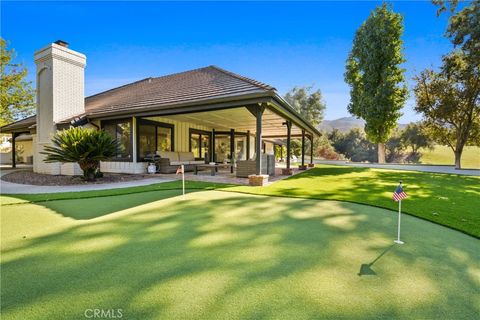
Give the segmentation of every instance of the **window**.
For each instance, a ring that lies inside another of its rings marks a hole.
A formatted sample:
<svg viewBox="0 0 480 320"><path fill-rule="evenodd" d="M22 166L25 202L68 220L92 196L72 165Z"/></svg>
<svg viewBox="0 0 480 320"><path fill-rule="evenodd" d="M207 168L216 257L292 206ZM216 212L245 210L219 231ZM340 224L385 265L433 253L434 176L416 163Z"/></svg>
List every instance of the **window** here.
<svg viewBox="0 0 480 320"><path fill-rule="evenodd" d="M138 161L143 161L146 156L150 154L154 154L158 151L173 151L173 133L174 127L173 125L159 122L142 119L137 119L138 145Z"/></svg>
<svg viewBox="0 0 480 320"><path fill-rule="evenodd" d="M215 134L215 162L221 163L224 162L230 162L230 135L220 134Z"/></svg>
<svg viewBox="0 0 480 320"><path fill-rule="evenodd" d="M200 134L192 133L190 135L190 147L191 151L194 155L195 158L200 158L201 149L200 145L201 146Z"/></svg>
<svg viewBox="0 0 480 320"><path fill-rule="evenodd" d="M235 138L235 156L237 161L240 160L246 160L247 158L247 136L245 135L236 135Z"/></svg>
<svg viewBox="0 0 480 320"><path fill-rule="evenodd" d="M190 150L194 155L195 159L204 159L209 157L210 143L210 138L211 134L208 132L198 130L190 129Z"/></svg>
<svg viewBox="0 0 480 320"><path fill-rule="evenodd" d="M132 140L131 119L122 119L120 120L111 120L102 122L102 129L109 134L118 141L119 147L116 156L113 157L112 160L121 161L132 161Z"/></svg>
<svg viewBox="0 0 480 320"><path fill-rule="evenodd" d="M156 126L157 130L157 150L160 151L172 151L172 134L173 128L169 128L158 126Z"/></svg>
<svg viewBox="0 0 480 320"><path fill-rule="evenodd" d="M139 125L138 130L138 138L139 144L138 142L139 156L142 160L146 155L151 154L155 154L157 149L156 146L156 128L154 125L150 125L142 124L144 125Z"/></svg>

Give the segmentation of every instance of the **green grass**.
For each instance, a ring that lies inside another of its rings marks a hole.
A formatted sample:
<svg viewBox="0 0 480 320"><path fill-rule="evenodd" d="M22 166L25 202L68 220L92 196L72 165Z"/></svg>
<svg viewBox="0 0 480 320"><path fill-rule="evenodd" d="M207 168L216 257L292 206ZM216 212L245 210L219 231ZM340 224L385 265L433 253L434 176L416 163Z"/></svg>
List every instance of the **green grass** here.
<svg viewBox="0 0 480 320"><path fill-rule="evenodd" d="M422 164L452 165L454 165L454 153L449 147L445 146L441 146L437 145L433 150L421 150L422 156L420 160ZM466 169L471 168L476 169L480 169L480 147L472 146L467 146L464 150L462 156L462 168Z"/></svg>
<svg viewBox="0 0 480 320"><path fill-rule="evenodd" d="M403 217L403 246L391 246L396 232L396 214L388 210L344 202L261 196L215 191L199 191L190 193L183 199L176 190L155 190L147 192L88 198L5 205L1 209L1 309L2 319L84 319L85 308L123 309L123 319L306 319L319 318L342 319L381 319L404 318L429 319L475 319L480 311L480 265L479 240L453 230L410 216ZM320 185L333 179L327 175L313 177L314 170L290 182L296 183L308 178ZM359 179L355 178L354 187L365 188ZM299 184L291 187L298 192Z"/></svg>
<svg viewBox="0 0 480 320"><path fill-rule="evenodd" d="M2 195L0 198L0 205L8 205L20 203L37 202L71 199L81 199L103 197L118 195L124 195L154 191L175 190L181 190L182 186L182 182L179 180L167 182L135 187L118 188L114 189L73 192L50 193L36 194L12 194ZM212 190L218 188L224 188L234 185L196 181L185 181L185 189L196 190Z"/></svg>
<svg viewBox="0 0 480 320"><path fill-rule="evenodd" d="M391 199L394 190L399 180L403 180L405 192L410 196L402 202L403 212L450 227L480 238L480 177L420 172L362 168L339 166L320 165L315 168L265 187L235 187L227 189L233 191L274 196L298 197L302 198L340 200L371 205L398 211L398 204Z"/></svg>
<svg viewBox="0 0 480 320"><path fill-rule="evenodd" d="M317 165L317 167L295 176L275 183L267 187L251 187L192 181L186 181L186 188L191 191L200 190L222 190L264 195L347 201L375 206L393 210L397 210L397 204L390 199L399 180L403 180L405 189L409 196L403 203L403 212L461 231L480 239L480 216L477 211L480 206L480 177L407 171L361 168L341 166ZM174 181L145 186L106 190L42 194L2 195L0 199L0 205L10 205L18 203L51 201L66 199L87 199L108 206L102 198L114 195L125 195L158 191L173 190L173 194L179 194L181 187L181 181Z"/></svg>

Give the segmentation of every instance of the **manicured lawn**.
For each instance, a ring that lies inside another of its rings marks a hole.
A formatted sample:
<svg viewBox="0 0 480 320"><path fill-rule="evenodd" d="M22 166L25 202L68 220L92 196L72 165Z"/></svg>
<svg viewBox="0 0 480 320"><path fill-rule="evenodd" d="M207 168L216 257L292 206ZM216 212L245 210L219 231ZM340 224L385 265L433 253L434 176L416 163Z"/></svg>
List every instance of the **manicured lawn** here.
<svg viewBox="0 0 480 320"><path fill-rule="evenodd" d="M432 150L422 151L421 163L424 164L452 165L454 165L454 154L450 148L446 146L437 146ZM472 146L466 146L462 155L462 166L464 169L471 168L476 169L480 169L480 147Z"/></svg>
<svg viewBox="0 0 480 320"><path fill-rule="evenodd" d="M117 195L123 195L153 191L177 190L177 194L181 191L182 185L181 181L170 181L172 182L167 182L135 187L118 188L114 189L73 192L54 193L36 194L16 194L4 195L0 197L0 205L6 205L18 203L39 202L67 199L79 199L103 197ZM218 188L223 188L231 186L226 184L210 183L198 181L186 181L185 188L193 190L212 190Z"/></svg>
<svg viewBox="0 0 480 320"><path fill-rule="evenodd" d="M391 200L392 194L400 179L404 182L404 186L409 198L403 202L403 212L459 230L480 239L480 177L378 169L360 168L341 166L317 165L317 167L306 172L275 183L267 187L247 187L222 184L191 181L186 181L186 188L192 191L218 189L222 190L264 195L347 201L376 206L393 210L397 210L397 204ZM0 197L0 204L5 205L18 203L50 201L64 199L86 199L91 198L103 204L103 197L158 191L172 190L174 194L180 194L181 181L174 181L146 186L107 190L47 194L8 195Z"/></svg>
<svg viewBox="0 0 480 320"><path fill-rule="evenodd" d="M480 239L480 177L430 173L349 167L341 166L320 165L306 172L278 182L266 187L234 187L227 190L266 195L349 201L397 210L397 203L392 201L391 196L399 180L403 181L405 190L410 197L401 203L404 212L453 228L474 236Z"/></svg>
<svg viewBox="0 0 480 320"><path fill-rule="evenodd" d="M475 319L479 314L480 268L479 240L459 232L410 216L403 217L403 246L391 246L396 230L396 214L388 210L344 202L261 196L215 191L199 191L188 194L184 199L178 195L178 190L157 190L146 192L89 198L6 205L2 206L1 225L1 307L2 319L84 319L85 308L123 309L123 319L298 319L325 318L385 319L400 318L431 319ZM302 186L296 183L310 179L318 184L327 183L332 179L325 171L348 175L332 168L321 168L292 180L292 195L296 196ZM353 185L365 194L360 172L353 172ZM374 190L391 187L388 179L383 177L385 185L373 185ZM408 181L407 192L414 184ZM365 173L379 177L382 173ZM354 191L345 189L342 194Z"/></svg>

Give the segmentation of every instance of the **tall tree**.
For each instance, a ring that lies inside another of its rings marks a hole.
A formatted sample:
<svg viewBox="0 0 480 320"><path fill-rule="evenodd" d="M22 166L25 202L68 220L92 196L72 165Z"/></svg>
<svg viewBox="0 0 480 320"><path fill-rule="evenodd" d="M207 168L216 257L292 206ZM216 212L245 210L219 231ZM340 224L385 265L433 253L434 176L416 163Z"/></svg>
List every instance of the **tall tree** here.
<svg viewBox="0 0 480 320"><path fill-rule="evenodd" d="M284 97L287 102L305 119L314 126L316 126L322 122L326 105L323 99L320 89L312 92L313 88L311 85L307 87L295 87L288 92Z"/></svg>
<svg viewBox="0 0 480 320"><path fill-rule="evenodd" d="M8 49L6 41L2 38L0 38L0 126L7 124L11 122L34 114L35 110L33 99L34 99L34 92L31 86L31 83L26 81L27 69L20 64L14 63L12 61L15 55L14 49Z"/></svg>
<svg viewBox="0 0 480 320"><path fill-rule="evenodd" d="M472 144L479 145L480 141L480 62L474 63L461 51L455 51L443 58L443 64L439 72L429 69L422 72L415 78L416 84L414 89L416 100L415 110L423 114L423 123L431 137L441 144L449 146L455 154L455 168L460 169L463 150L466 144Z"/></svg>
<svg viewBox="0 0 480 320"><path fill-rule="evenodd" d="M350 103L347 108L351 114L366 121L365 131L369 140L378 144L378 163L385 163L385 144L397 125L397 121L401 115L401 110L408 96L404 75L405 69L401 68L401 64L405 61L402 51L403 43L401 39L403 32L403 18L400 14L393 12L389 5L385 3L375 9L357 31L353 42L353 46L346 63L345 81L350 85Z"/></svg>
<svg viewBox="0 0 480 320"><path fill-rule="evenodd" d="M455 47L461 49L470 59L480 61L480 1L471 1L468 5L457 11L458 7L458 0L434 0L432 1L440 7L436 14L439 15L443 12L449 12L452 14L449 21L445 35L450 39Z"/></svg>
<svg viewBox="0 0 480 320"><path fill-rule="evenodd" d="M439 13L450 9L451 16L447 27L446 36L450 38L455 50L442 58L442 65L439 71L427 69L414 78L417 83L414 89L417 103L416 111L422 113L424 124L433 138L440 143L450 146L455 155L455 165L456 169L461 169L461 157L465 145L470 144L480 145L480 5L479 1L473 1L458 11L458 1L454 0L448 1L437 0L433 1L440 6Z"/></svg>

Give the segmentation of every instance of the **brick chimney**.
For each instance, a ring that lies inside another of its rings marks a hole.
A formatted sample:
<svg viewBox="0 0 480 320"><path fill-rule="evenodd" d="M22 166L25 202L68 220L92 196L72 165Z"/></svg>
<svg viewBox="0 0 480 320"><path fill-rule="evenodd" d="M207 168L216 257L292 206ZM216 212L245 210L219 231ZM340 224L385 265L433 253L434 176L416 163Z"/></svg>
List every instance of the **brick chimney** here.
<svg viewBox="0 0 480 320"><path fill-rule="evenodd" d="M84 69L86 65L86 56L68 48L68 43L62 40L58 40L35 52L34 57L36 66L37 108L37 115L36 142L38 148L37 152L42 151L44 146L51 144L51 137L57 131L56 123L84 112ZM34 170L38 172L58 174L55 164L46 164L40 161L43 156L36 155L37 160L34 164Z"/></svg>

